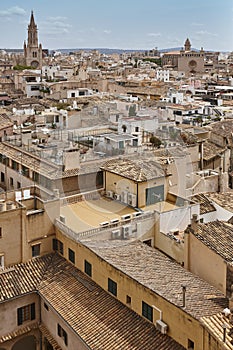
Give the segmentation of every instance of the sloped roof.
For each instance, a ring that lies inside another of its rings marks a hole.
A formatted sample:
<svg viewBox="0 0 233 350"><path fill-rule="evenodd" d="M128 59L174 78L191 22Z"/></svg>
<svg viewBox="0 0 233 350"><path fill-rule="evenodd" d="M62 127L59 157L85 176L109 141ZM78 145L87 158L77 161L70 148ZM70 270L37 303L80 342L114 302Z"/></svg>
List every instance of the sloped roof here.
<svg viewBox="0 0 233 350"><path fill-rule="evenodd" d="M197 195L192 196L192 200L199 203L200 205L200 213L201 215L204 214L211 212L216 211L216 209L209 199L205 194L201 193L199 194L195 194Z"/></svg>
<svg viewBox="0 0 233 350"><path fill-rule="evenodd" d="M226 222L217 220L217 221L210 222L205 224L199 224L197 230L193 233L196 237L217 254L223 258L227 263L232 263L233 257L233 234L232 236L233 228L233 224Z"/></svg>
<svg viewBox="0 0 233 350"><path fill-rule="evenodd" d="M45 256L36 258L26 263L17 265L4 271L0 276L0 280L1 302L26 293L35 291L41 295L49 306L55 310L72 329L85 343L91 349L96 350L100 349L109 350L116 350L120 349L129 350L150 350L154 349L159 350L184 350L184 348L168 336L160 333L153 324L145 320L129 308L125 306L110 294L97 285L93 280L79 270L65 259L57 254L53 253ZM8 337L12 335L6 335L2 338ZM43 324L41 329L44 331ZM26 328L24 332L29 331Z"/></svg>
<svg viewBox="0 0 233 350"><path fill-rule="evenodd" d="M225 120L213 123L209 125L208 126L208 127L211 131L220 135L223 137L225 137L230 141L228 142L232 142L233 124L233 120L229 119L230 120Z"/></svg>
<svg viewBox="0 0 233 350"><path fill-rule="evenodd" d="M203 144L203 156L204 160L209 160L224 152L225 149L224 148L217 145L208 140L206 140Z"/></svg>
<svg viewBox="0 0 233 350"><path fill-rule="evenodd" d="M39 292L46 300L85 342L91 349L103 349L107 350L122 349L127 350L142 349L146 350L159 349L164 350L169 349L180 350L184 348L178 344L169 337L163 335L156 330L154 326L139 316L97 285L96 283L77 269L63 258L56 256L51 266L39 287Z"/></svg>
<svg viewBox="0 0 233 350"><path fill-rule="evenodd" d="M52 255L46 255L38 259L31 260L26 263L22 263L6 269L0 272L0 303L12 298L23 295L29 292L36 291L38 285L41 281L46 270L51 262Z"/></svg>
<svg viewBox="0 0 233 350"><path fill-rule="evenodd" d="M233 191L229 191L227 192L222 192L218 193L212 192L214 193L208 193L208 197L214 202L225 209L233 213Z"/></svg>
<svg viewBox="0 0 233 350"><path fill-rule="evenodd" d="M145 182L152 179L165 176L165 173L161 166L157 161L150 159L143 160L141 159L130 160L128 159L113 159L115 160L110 160L105 163L100 167L104 170L121 176L127 178L136 182Z"/></svg>
<svg viewBox="0 0 233 350"><path fill-rule="evenodd" d="M112 240L106 241L91 241L81 242L86 245L99 256L113 266L156 294L161 296L169 302L182 309L182 285L186 285L186 302L185 311L193 317L199 320L202 316L212 315L222 311L228 304L228 299L218 290L197 276L186 270L177 263L158 250L150 247L139 241L132 241L126 242Z"/></svg>

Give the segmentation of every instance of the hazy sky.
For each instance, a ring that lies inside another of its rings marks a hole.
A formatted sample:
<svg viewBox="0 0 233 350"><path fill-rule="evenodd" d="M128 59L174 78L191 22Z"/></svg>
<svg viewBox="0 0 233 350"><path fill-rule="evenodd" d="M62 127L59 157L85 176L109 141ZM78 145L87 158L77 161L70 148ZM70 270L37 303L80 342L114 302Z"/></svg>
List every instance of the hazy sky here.
<svg viewBox="0 0 233 350"><path fill-rule="evenodd" d="M189 36L192 47L224 51L233 51L233 0L112 0L15 0L0 0L0 48L22 48L23 42L27 35L27 27L32 9L39 31L39 39L44 48L54 49L59 48L92 48L96 47L103 48L148 49L156 47L160 49L171 47L183 46L185 39Z"/></svg>

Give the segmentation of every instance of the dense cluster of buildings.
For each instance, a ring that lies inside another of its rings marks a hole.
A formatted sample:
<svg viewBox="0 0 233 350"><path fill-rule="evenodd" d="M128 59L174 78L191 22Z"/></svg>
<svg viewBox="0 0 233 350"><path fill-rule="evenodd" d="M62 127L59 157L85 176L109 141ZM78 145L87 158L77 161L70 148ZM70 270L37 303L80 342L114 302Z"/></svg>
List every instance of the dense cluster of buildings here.
<svg viewBox="0 0 233 350"><path fill-rule="evenodd" d="M193 49L188 38L183 49L162 53L156 49L145 52L130 52L109 55L96 51L58 52L48 53L38 42L37 26L32 12L23 54L0 52L0 315L0 350L75 350L79 349L182 350L233 350L233 239L232 235L233 223L233 55Z"/></svg>

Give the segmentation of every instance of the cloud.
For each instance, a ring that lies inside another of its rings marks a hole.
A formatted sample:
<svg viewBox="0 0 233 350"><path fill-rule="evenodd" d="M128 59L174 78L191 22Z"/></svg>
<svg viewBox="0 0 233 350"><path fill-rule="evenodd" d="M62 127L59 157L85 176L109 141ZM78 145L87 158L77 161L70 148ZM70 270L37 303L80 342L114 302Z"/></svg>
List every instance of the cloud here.
<svg viewBox="0 0 233 350"><path fill-rule="evenodd" d="M26 15L26 11L24 9L17 6L15 6L10 8L9 8L5 10L1 10L0 12L0 16L3 17L7 17L15 15L16 16L22 16Z"/></svg>
<svg viewBox="0 0 233 350"><path fill-rule="evenodd" d="M106 34L111 34L112 33L111 30L104 30L103 33Z"/></svg>
<svg viewBox="0 0 233 350"><path fill-rule="evenodd" d="M147 33L147 36L152 37L160 37L161 35L161 33Z"/></svg>
<svg viewBox="0 0 233 350"><path fill-rule="evenodd" d="M209 32L205 30L200 30L202 31L196 31L196 33L195 34L199 36L205 36L208 35L206 36L218 37L218 34Z"/></svg>
<svg viewBox="0 0 233 350"><path fill-rule="evenodd" d="M191 26L198 27L200 27L204 25L205 24L199 23L193 22L195 23L191 23Z"/></svg>
<svg viewBox="0 0 233 350"><path fill-rule="evenodd" d="M69 22L68 24L67 21L68 19L65 17L58 16L56 17L48 17L48 19L44 22L40 24L42 29L42 32L46 35L56 35L67 34L69 33L72 26Z"/></svg>

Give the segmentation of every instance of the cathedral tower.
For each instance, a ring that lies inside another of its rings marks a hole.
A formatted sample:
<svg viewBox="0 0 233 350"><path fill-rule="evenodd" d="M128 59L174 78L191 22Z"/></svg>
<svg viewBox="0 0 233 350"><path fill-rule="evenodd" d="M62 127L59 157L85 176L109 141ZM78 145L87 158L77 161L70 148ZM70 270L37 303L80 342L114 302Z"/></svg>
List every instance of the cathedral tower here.
<svg viewBox="0 0 233 350"><path fill-rule="evenodd" d="M33 11L31 13L30 23L28 26L28 37L27 42L28 43L24 42L24 54L25 64L34 68L41 69L42 67L42 45L38 43L38 31L37 26L35 23Z"/></svg>

